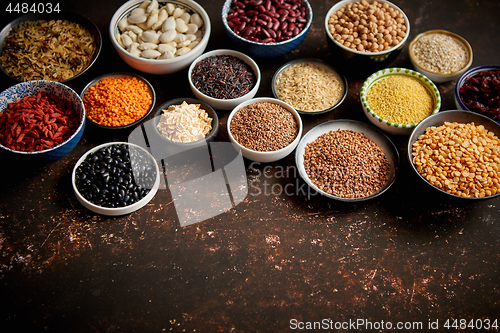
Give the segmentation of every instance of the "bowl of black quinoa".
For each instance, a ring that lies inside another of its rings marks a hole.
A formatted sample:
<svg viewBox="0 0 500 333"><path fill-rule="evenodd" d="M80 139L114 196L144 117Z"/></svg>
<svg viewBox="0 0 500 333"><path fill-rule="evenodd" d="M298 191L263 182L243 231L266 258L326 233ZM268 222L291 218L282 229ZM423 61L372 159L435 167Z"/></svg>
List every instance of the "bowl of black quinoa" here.
<svg viewBox="0 0 500 333"><path fill-rule="evenodd" d="M100 145L88 151L78 160L73 169L72 176L72 184L75 195L82 205L93 212L104 215L116 216L129 214L145 206L155 195L159 187L160 175L158 166L153 156L143 148L135 144L124 142L112 142Z"/></svg>
<svg viewBox="0 0 500 333"><path fill-rule="evenodd" d="M253 59L245 54L234 50L226 49L218 49L203 54L193 61L188 70L188 77L190 88L196 98L210 105L215 109L224 110L232 110L235 106L252 98L255 96L259 88L261 80L261 75L259 67Z"/></svg>

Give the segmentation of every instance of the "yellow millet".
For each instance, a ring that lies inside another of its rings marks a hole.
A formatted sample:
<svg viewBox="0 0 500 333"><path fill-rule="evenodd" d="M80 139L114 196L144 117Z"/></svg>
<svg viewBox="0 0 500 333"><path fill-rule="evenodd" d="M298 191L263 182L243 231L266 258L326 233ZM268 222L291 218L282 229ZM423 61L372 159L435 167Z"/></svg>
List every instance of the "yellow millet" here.
<svg viewBox="0 0 500 333"><path fill-rule="evenodd" d="M390 75L375 83L369 90L367 94L367 104L375 114L383 119L393 123L402 124L415 124L432 114L434 107L434 101L432 95L428 90L418 79L403 75Z"/></svg>

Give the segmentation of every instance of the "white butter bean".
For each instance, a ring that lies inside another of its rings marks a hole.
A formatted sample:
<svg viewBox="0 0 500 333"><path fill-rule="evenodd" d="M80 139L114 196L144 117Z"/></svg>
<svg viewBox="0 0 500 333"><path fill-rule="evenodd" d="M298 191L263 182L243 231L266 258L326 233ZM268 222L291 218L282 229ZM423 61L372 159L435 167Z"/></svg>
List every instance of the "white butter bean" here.
<svg viewBox="0 0 500 333"><path fill-rule="evenodd" d="M158 44L152 43L140 43L138 47L139 49L144 51L145 50L156 50L158 48Z"/></svg>
<svg viewBox="0 0 500 333"><path fill-rule="evenodd" d="M188 28L187 25L183 19L179 18L178 17L175 21L176 25L176 29L179 33L183 33L187 32Z"/></svg>
<svg viewBox="0 0 500 333"><path fill-rule="evenodd" d="M124 47L127 48L133 43L133 41L129 35L125 33L121 35L121 39Z"/></svg>
<svg viewBox="0 0 500 333"><path fill-rule="evenodd" d="M173 54L176 52L176 46L171 44L165 43L160 43L157 50L162 53L169 51Z"/></svg>
<svg viewBox="0 0 500 333"><path fill-rule="evenodd" d="M161 57L161 53L156 50L145 50L141 52L141 56L148 59L154 59L159 57L160 55Z"/></svg>
<svg viewBox="0 0 500 333"><path fill-rule="evenodd" d="M153 26L158 20L159 11L158 9L154 9L154 10L150 12L149 16L147 19L146 24L148 29L151 29Z"/></svg>
<svg viewBox="0 0 500 333"><path fill-rule="evenodd" d="M144 14L145 15L132 15L128 17L128 22L131 24L145 23L148 17L148 16Z"/></svg>
<svg viewBox="0 0 500 333"><path fill-rule="evenodd" d="M146 0L142 2L138 7L138 8L142 8L145 9L149 6L152 1L150 0Z"/></svg>
<svg viewBox="0 0 500 333"><path fill-rule="evenodd" d="M194 34L198 31L198 27L197 25L193 23L189 23L188 25L187 23L187 29L186 33L189 34Z"/></svg>
<svg viewBox="0 0 500 333"><path fill-rule="evenodd" d="M159 41L160 35L154 31L152 30L146 30L148 31L144 31L141 35L142 40L146 42L155 43L155 44L159 43Z"/></svg>
<svg viewBox="0 0 500 333"><path fill-rule="evenodd" d="M147 13L146 14L146 9L141 7L138 7L131 11L130 16L141 15L146 15Z"/></svg>
<svg viewBox="0 0 500 333"><path fill-rule="evenodd" d="M137 35L141 34L143 31L144 30L140 28L136 25L128 25L126 28L127 31L131 31L135 33Z"/></svg>
<svg viewBox="0 0 500 333"><path fill-rule="evenodd" d="M127 18L125 18L123 19L118 22L118 27L121 32L124 32L126 28L129 24Z"/></svg>
<svg viewBox="0 0 500 333"><path fill-rule="evenodd" d="M175 17L176 18L182 17L181 16L183 13L184 15L185 10L179 7L176 7L172 14L171 15Z"/></svg>
<svg viewBox="0 0 500 333"><path fill-rule="evenodd" d="M181 43L187 40L187 39L186 35L185 35L181 33L177 33L174 39L172 40L177 43Z"/></svg>
<svg viewBox="0 0 500 333"><path fill-rule="evenodd" d="M132 31L126 31L125 34L126 34L131 38L133 42L137 42L138 40L138 35L137 35Z"/></svg>
<svg viewBox="0 0 500 333"><path fill-rule="evenodd" d="M183 47L179 49L178 49L176 53L177 56L180 56L185 54L191 51L191 48L187 47Z"/></svg>
<svg viewBox="0 0 500 333"><path fill-rule="evenodd" d="M163 53L158 59L171 59L175 57L175 53L174 53L170 51L167 51Z"/></svg>
<svg viewBox="0 0 500 333"><path fill-rule="evenodd" d="M190 19L191 15L187 12L185 12L178 18L182 19L187 25L190 21Z"/></svg>
<svg viewBox="0 0 500 333"><path fill-rule="evenodd" d="M179 48L183 48L189 46L191 42L191 40L185 40L185 41L178 43L177 46Z"/></svg>
<svg viewBox="0 0 500 333"><path fill-rule="evenodd" d="M170 29L161 34L159 40L163 43L167 43L172 41L176 38L177 34L176 30L172 29Z"/></svg>
<svg viewBox="0 0 500 333"><path fill-rule="evenodd" d="M164 22L168 17L168 13L167 12L164 8L159 11L158 18L157 22L153 24L152 29L155 30L155 31L160 29Z"/></svg>
<svg viewBox="0 0 500 333"><path fill-rule="evenodd" d="M176 24L175 19L173 16L169 16L165 21L163 25L162 26L162 31L165 32L168 30L174 29L176 28Z"/></svg>
<svg viewBox="0 0 500 333"><path fill-rule="evenodd" d="M121 35L118 33L115 34L115 39L119 45L125 48L122 41Z"/></svg>
<svg viewBox="0 0 500 333"><path fill-rule="evenodd" d="M198 45L199 43L199 41L197 40L193 41L188 45L190 46L187 46L191 49L192 49Z"/></svg>
<svg viewBox="0 0 500 333"><path fill-rule="evenodd" d="M203 25L203 20L199 14L198 13L194 13L191 15L191 19L190 23L196 24L199 27L197 28L201 28Z"/></svg>
<svg viewBox="0 0 500 333"><path fill-rule="evenodd" d="M138 47L139 45L139 43L132 43L127 50L130 53L135 56L140 57L141 53L141 52Z"/></svg>
<svg viewBox="0 0 500 333"><path fill-rule="evenodd" d="M175 11L176 7L173 3L167 3L166 8L169 15L173 15L174 11Z"/></svg>
<svg viewBox="0 0 500 333"><path fill-rule="evenodd" d="M159 8L159 4L157 0L152 0L148 7L147 6L146 12L149 13L153 12L154 10L158 10Z"/></svg>

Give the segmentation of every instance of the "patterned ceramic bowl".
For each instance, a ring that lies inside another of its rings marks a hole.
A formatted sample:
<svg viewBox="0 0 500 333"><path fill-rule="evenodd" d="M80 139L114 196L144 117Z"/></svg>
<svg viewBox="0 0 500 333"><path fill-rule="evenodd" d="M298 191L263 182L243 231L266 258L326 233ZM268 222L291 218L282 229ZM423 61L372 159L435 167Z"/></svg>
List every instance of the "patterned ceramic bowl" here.
<svg viewBox="0 0 500 333"><path fill-rule="evenodd" d="M425 76L415 71L404 68L386 68L378 71L368 77L363 84L360 93L360 98L363 110L368 119L375 125L389 134L409 135L418 123L404 124L396 123L382 118L373 111L367 101L367 95L370 89L379 81L390 76L399 75L411 77L420 81L430 94L433 100L433 107L432 114L439 112L441 105L441 95L435 84Z"/></svg>
<svg viewBox="0 0 500 333"><path fill-rule="evenodd" d="M20 100L26 97L34 96L41 92L45 92L49 95L54 95L58 98L69 102L76 114L77 120L77 126L71 136L61 143L53 147L42 150L30 152L16 150L0 145L0 148L16 154L37 157L47 161L57 160L68 154L79 142L84 131L86 120L86 115L82 100L76 92L67 86L59 82L42 80L37 80L19 83L7 89L0 94L0 111L5 111L9 104ZM27 122L23 127L16 139L23 140L29 134L27 128L31 125ZM39 140L46 139L42 133L38 133L33 135L33 140ZM27 130L23 138L19 139L23 130ZM1 124L0 130L7 125Z"/></svg>

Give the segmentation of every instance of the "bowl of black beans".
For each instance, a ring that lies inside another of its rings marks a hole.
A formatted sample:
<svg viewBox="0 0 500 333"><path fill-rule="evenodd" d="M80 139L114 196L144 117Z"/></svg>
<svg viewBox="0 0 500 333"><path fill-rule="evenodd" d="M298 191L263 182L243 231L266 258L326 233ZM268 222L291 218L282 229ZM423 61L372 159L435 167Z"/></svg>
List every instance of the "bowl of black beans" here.
<svg viewBox="0 0 500 333"><path fill-rule="evenodd" d="M196 98L208 104L215 109L224 110L231 110L237 105L254 97L259 89L261 79L261 75L259 67L253 59L245 54L234 50L226 49L218 49L203 54L193 61L188 71L188 77L190 88Z"/></svg>
<svg viewBox="0 0 500 333"><path fill-rule="evenodd" d="M154 196L158 190L160 179L158 166L152 155L140 146L131 143L121 142L113 142L100 145L90 150L81 157L75 165L72 174L72 184L75 195L80 203L88 209L98 214L114 216L129 214L145 206Z"/></svg>

